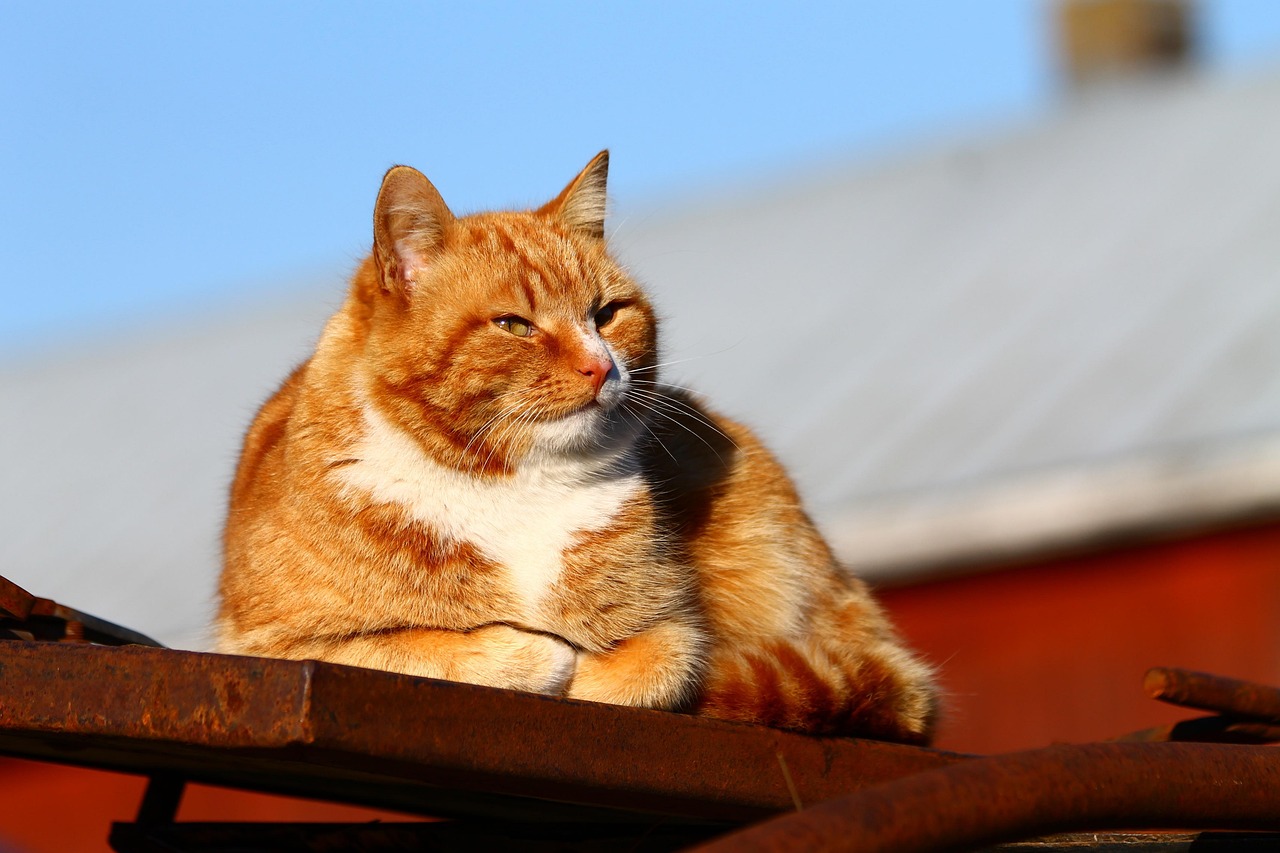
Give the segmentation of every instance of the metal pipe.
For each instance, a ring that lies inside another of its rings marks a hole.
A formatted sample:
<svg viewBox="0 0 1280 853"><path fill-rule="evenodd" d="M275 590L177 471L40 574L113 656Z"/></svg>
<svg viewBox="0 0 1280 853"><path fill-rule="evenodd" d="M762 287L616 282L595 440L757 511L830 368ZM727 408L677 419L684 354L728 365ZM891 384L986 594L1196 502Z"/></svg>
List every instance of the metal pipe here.
<svg viewBox="0 0 1280 853"><path fill-rule="evenodd" d="M858 851L862 853L961 850L1059 832L1114 829L1280 829L1280 754L1270 748L1227 745L1154 743L1065 745L974 760L896 780L779 817L694 848L701 853Z"/></svg>
<svg viewBox="0 0 1280 853"><path fill-rule="evenodd" d="M1187 720L1172 724L1129 733L1109 740L1113 742L1187 742L1248 744L1255 745L1280 743L1280 725L1242 720L1227 716L1210 716Z"/></svg>
<svg viewBox="0 0 1280 853"><path fill-rule="evenodd" d="M1143 685L1146 694L1154 699L1183 707L1212 711L1234 718L1270 723L1280 722L1280 689L1225 677L1177 668L1155 667L1146 672Z"/></svg>

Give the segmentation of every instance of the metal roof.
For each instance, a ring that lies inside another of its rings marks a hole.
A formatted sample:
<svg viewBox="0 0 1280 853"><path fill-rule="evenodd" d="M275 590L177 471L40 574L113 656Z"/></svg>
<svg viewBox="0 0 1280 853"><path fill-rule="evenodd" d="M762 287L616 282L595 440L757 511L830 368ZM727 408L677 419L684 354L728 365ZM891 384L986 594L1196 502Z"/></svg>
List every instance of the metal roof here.
<svg viewBox="0 0 1280 853"><path fill-rule="evenodd" d="M803 493L850 561L869 567L941 557L958 545L952 535L935 540L931 558L919 542L944 522L977 538L1018 536L999 519L1014 497L1060 513L1068 481L1076 511L1059 519L1064 537L1108 521L1108 497L1078 472L1107 472L1108 484L1154 499L1175 476L1187 501L1202 504L1237 488L1247 509L1280 503L1280 85L1276 72L1244 81L1189 76L1148 82L1071 102L1044 123L996 138L957 143L876 167L821 174L760 196L664 219L618 234L626 257L655 290L671 321L672 358L695 357L671 369L759 428L801 481ZM1266 484L1208 477L1227 448L1269 470ZM971 511L998 509L990 524ZM1204 487L1187 495L1188 476Z"/></svg>
<svg viewBox="0 0 1280 853"><path fill-rule="evenodd" d="M720 410L753 424L793 470L810 505L849 562L871 571L941 559L950 551L1026 547L1026 539L1080 536L1129 512L1141 525L1190 511L1224 515L1280 505L1280 142L1280 72L1243 79L1188 76L1071 102L1033 126L933 147L886 161L829 168L737 196L643 214L623 210L613 221L615 250L655 294L664 324L668 379L700 389ZM0 452L6 460L0 544L5 574L27 588L184 647L200 647L216 580L222 505L242 433L260 401L306 352L342 293L341 273L323 287L267 305L228 306L225 313L38 361L0 366Z"/></svg>

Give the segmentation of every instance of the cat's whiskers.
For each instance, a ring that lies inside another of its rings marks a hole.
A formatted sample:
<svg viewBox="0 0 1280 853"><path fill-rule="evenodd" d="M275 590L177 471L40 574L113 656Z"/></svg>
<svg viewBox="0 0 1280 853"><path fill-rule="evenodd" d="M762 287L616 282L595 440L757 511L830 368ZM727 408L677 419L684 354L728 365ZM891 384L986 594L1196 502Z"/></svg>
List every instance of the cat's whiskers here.
<svg viewBox="0 0 1280 853"><path fill-rule="evenodd" d="M676 388L680 390L688 390L665 384L648 388L637 385L632 388L633 393L651 403L655 413L662 414L674 423L696 435L698 435L669 413L687 416L722 437L737 450L741 450L734 440L698 409L655 388Z"/></svg>
<svg viewBox="0 0 1280 853"><path fill-rule="evenodd" d="M509 413L509 410L504 408L502 411L487 420L472 436L462 450L461 454L465 459L471 450L472 446L482 441L486 433L491 430L498 421Z"/></svg>
<svg viewBox="0 0 1280 853"><path fill-rule="evenodd" d="M476 432L463 450L464 459L475 443L489 443L490 451L481 468L487 468L499 443L500 429L504 426L509 426L509 418L514 415L519 416L522 408L528 409L527 400L521 399L519 395L527 395L531 389L521 388L498 395L495 400L510 396L518 397L513 404L506 406L482 425ZM473 460L470 470L474 473L478 467Z"/></svg>
<svg viewBox="0 0 1280 853"><path fill-rule="evenodd" d="M656 388L660 388L664 390L673 390L682 391L693 396L698 396L698 392L694 389L690 387L681 385L666 381L655 381L651 387Z"/></svg>
<svg viewBox="0 0 1280 853"><path fill-rule="evenodd" d="M531 409L524 409L512 412L514 416L506 419L496 426L489 442L489 451L480 467L482 471L487 471L495 456L502 449L505 461L503 468L509 467L508 451L511 438L517 434L522 424L531 417Z"/></svg>
<svg viewBox="0 0 1280 853"><path fill-rule="evenodd" d="M647 399L654 413L696 437L719 457L719 453L709 440L685 421L691 420L721 438L736 450L742 450L734 439L700 411L694 407L679 400L656 392L651 392Z"/></svg>
<svg viewBox="0 0 1280 853"><path fill-rule="evenodd" d="M630 368L630 371L633 375L652 371L668 366L686 363L704 358L706 356L695 356L690 358L678 359L656 363L652 365Z"/></svg>
<svg viewBox="0 0 1280 853"><path fill-rule="evenodd" d="M633 419L644 431L648 433L673 462L679 462L677 458L652 428L643 414L633 411L628 404L631 401L624 399L618 408L624 416L628 416Z"/></svg>
<svg viewBox="0 0 1280 853"><path fill-rule="evenodd" d="M530 393L532 389L526 388L515 388L500 393L493 396L488 402L495 403L510 397L516 397ZM482 430L496 419L508 413L511 409L509 407L504 409L488 421L480 429Z"/></svg>
<svg viewBox="0 0 1280 853"><path fill-rule="evenodd" d="M664 367L692 362L731 351L741 344L741 340L730 345L717 350L702 354L660 362L653 365L631 368L631 373L633 374L651 371Z"/></svg>
<svg viewBox="0 0 1280 853"><path fill-rule="evenodd" d="M519 412L513 420L507 420L499 424L494 431L495 435L490 442L490 451L483 464L481 469L487 469L500 444L506 441L506 435L514 434L526 423L532 420L536 414L538 408L534 405L525 405L523 411ZM501 428L505 428L507 434L499 435L497 431Z"/></svg>
<svg viewBox="0 0 1280 853"><path fill-rule="evenodd" d="M472 446L483 439L486 433L492 429L500 420L518 409L518 403L514 406L507 406L502 409L483 424L476 431L463 449L462 454L465 456L470 450Z"/></svg>
<svg viewBox="0 0 1280 853"><path fill-rule="evenodd" d="M650 410L653 415L660 417L690 434L701 442L723 463L724 461L716 447L702 435L680 420L676 415L683 414L697 414L695 413L683 412L673 406L669 406L667 400L650 400L651 405ZM737 444L720 430L711 425L712 429L723 437L738 450ZM703 419L699 419L701 423L708 423Z"/></svg>

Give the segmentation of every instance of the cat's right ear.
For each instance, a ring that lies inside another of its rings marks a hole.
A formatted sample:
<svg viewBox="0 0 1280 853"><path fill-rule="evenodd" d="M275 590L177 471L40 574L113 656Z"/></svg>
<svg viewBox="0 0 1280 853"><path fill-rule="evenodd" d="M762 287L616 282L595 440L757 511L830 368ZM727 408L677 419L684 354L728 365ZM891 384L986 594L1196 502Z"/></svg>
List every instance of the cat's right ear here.
<svg viewBox="0 0 1280 853"><path fill-rule="evenodd" d="M557 198L540 208L539 213L556 216L573 230L598 240L603 240L606 211L606 188L609 158L608 149L599 153L560 194Z"/></svg>
<svg viewBox="0 0 1280 853"><path fill-rule="evenodd" d="M385 174L377 199L374 214L374 251L383 290L407 295L412 292L417 277L431 262L443 244L445 230L454 217L434 185L420 172L408 166L395 166Z"/></svg>

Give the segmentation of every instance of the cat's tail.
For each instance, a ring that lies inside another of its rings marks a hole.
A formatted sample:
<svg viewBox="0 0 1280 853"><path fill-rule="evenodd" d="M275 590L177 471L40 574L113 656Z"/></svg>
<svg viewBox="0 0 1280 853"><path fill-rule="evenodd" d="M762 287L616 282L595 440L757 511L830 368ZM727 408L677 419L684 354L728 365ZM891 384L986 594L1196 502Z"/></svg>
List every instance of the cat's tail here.
<svg viewBox="0 0 1280 853"><path fill-rule="evenodd" d="M933 670L892 641L881 641L854 651L816 640L773 639L746 646L722 647L713 652L706 683L694 710L699 715L826 735L860 736L923 745L931 741L937 714Z"/></svg>

